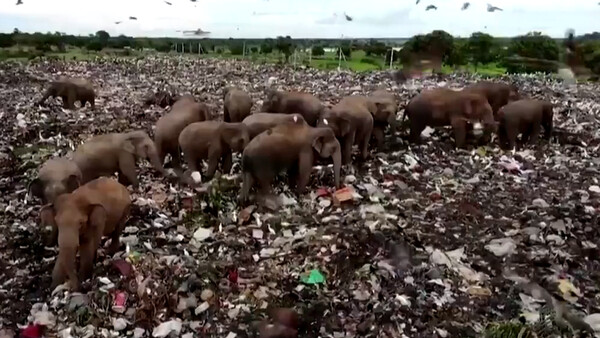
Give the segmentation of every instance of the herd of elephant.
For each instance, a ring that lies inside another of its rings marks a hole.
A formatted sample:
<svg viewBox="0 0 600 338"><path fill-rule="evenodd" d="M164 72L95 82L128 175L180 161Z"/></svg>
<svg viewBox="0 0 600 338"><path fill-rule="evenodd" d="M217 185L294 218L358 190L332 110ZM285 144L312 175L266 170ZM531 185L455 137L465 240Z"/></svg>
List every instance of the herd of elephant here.
<svg viewBox="0 0 600 338"><path fill-rule="evenodd" d="M340 187L340 167L351 162L353 144L358 146L358 160L368 159L370 140L374 139L376 147L383 147L385 129L394 134L397 129L397 112L400 107L394 94L385 90L377 90L369 95L344 97L336 105L328 106L309 93L268 90L260 112L251 114L253 102L249 94L238 88L232 87L224 89L224 108L223 121L213 120L207 106L190 95L179 96L168 112L157 121L153 140L142 130L95 136L79 146L70 158L51 158L43 164L37 177L28 186L29 193L41 199L44 205L40 211L41 225L53 227L47 245L59 245L59 253L52 276L52 287L62 284L68 277L74 290L80 287L80 279L90 278L97 249L103 236L111 236L110 251L118 250L120 235L128 216L131 202L126 185L137 187L136 160L146 158L162 176L194 186L202 179L199 170L203 159L209 163L204 178L212 178L220 161L222 173L229 173L232 167L232 152L242 152L242 187L239 202L247 204L253 184L259 184L257 199L270 195L272 182L279 173L286 172L300 194L308 184L315 157L332 158L336 189ZM537 141L542 129L548 138L552 130L553 105L545 101L522 98L516 86L483 80L462 90L443 88L424 90L407 103L402 121L408 116L411 142L418 142L425 127L452 126L457 147L464 147L475 122L483 125L483 142L489 142L492 133L497 133L501 146L513 149L520 133L523 141ZM62 78L50 84L40 104L50 96L61 97L66 108L73 108L76 101L94 106L95 93L90 81ZM174 175L163 168L166 154L170 155ZM76 269L76 251L80 253L80 269ZM182 170L181 153L188 169ZM108 178L118 172L118 181Z"/></svg>

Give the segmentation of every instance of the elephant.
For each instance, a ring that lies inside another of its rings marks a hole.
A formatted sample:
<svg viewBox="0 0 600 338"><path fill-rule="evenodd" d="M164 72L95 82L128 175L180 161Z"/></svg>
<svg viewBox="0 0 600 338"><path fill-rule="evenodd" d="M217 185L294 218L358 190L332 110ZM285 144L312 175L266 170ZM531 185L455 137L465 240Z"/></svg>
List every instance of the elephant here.
<svg viewBox="0 0 600 338"><path fill-rule="evenodd" d="M496 131L497 124L494 119L492 108L484 96L475 93L462 91L457 91L446 88L434 88L436 89L425 90L410 100L405 110L403 119L408 116L410 123L410 142L419 142L421 132L428 126L434 127L451 125L453 129L457 148L461 148L465 147L467 128L468 122L481 122L484 126L486 139L491 133Z"/></svg>
<svg viewBox="0 0 600 338"><path fill-rule="evenodd" d="M494 117L497 119L497 114L500 108L510 102L520 99L520 95L517 87L511 84L500 83L488 81L480 81L463 89L464 91L477 93L486 97L493 110Z"/></svg>
<svg viewBox="0 0 600 338"><path fill-rule="evenodd" d="M309 181L314 159L313 148L322 158L333 158L335 187L340 188L341 147L333 132L330 128L317 128L304 124L295 123L278 125L262 133L250 141L243 152L242 160L243 183L240 195L240 199L243 204L248 201L250 191L256 179L261 187L260 194L266 196L270 194L271 188L271 183L277 174L287 170L291 180L297 175L297 192L302 193Z"/></svg>
<svg viewBox="0 0 600 338"><path fill-rule="evenodd" d="M389 125L391 133L395 133L397 126L396 112L398 111L399 103L394 94L382 89L374 91L370 96L370 98L375 104L378 110L373 114L374 122L373 135L377 143L377 148L382 149L384 142L384 134L385 128Z"/></svg>
<svg viewBox="0 0 600 338"><path fill-rule="evenodd" d="M159 91L155 93L149 93L144 99L144 103L146 106L155 105L164 108L171 106L182 97L178 95L167 91Z"/></svg>
<svg viewBox="0 0 600 338"><path fill-rule="evenodd" d="M224 122L241 122L250 114L253 102L250 96L244 91L238 88L233 87L231 88L226 88L224 92Z"/></svg>
<svg viewBox="0 0 600 338"><path fill-rule="evenodd" d="M241 152L249 142L249 133L246 125L242 123L232 123L217 121L205 121L189 124L180 134L178 140L180 146L183 152L190 174L198 170L198 163L204 159L208 159L208 168L205 176L211 179L217 168L220 159L222 163L222 169L224 173L229 173L232 167L232 151Z"/></svg>
<svg viewBox="0 0 600 338"><path fill-rule="evenodd" d="M183 129L191 123L205 121L210 119L208 107L203 103L196 102L192 95L184 96L173 105L171 111L159 119L156 124L155 135L154 139L160 163L163 163L167 154L171 155L171 160L174 170L180 171L181 167L180 151L178 140L180 134ZM182 175L179 171L178 175Z"/></svg>
<svg viewBox="0 0 600 338"><path fill-rule="evenodd" d="M498 113L499 124L498 129L498 133L500 145L504 147L508 145L508 149L514 149L518 134L522 134L522 142L532 141L532 143L537 143L542 126L544 128L544 139L550 139L553 127L553 104L546 101L530 99L522 99L510 103L500 109Z"/></svg>
<svg viewBox="0 0 600 338"><path fill-rule="evenodd" d="M57 196L65 193L69 193L78 188L82 179L82 175L81 171L75 162L66 158L52 158L43 163L39 171L38 177L31 181L28 186L28 190L32 195L41 199L44 204L53 203Z"/></svg>
<svg viewBox="0 0 600 338"><path fill-rule="evenodd" d="M268 90L266 99L264 101L261 110L262 112L290 114L295 113L302 115L307 123L311 126L315 127L318 119L325 107L319 99L309 93L299 92L286 92L282 91Z"/></svg>
<svg viewBox="0 0 600 338"><path fill-rule="evenodd" d="M119 182L126 186L131 183L135 189L140 185L136 173L136 160L142 158L148 159L152 165L161 175L166 176L166 172L163 167L154 144L146 132L139 130L123 133L113 133L95 136L78 147L73 155L73 160L78 166L82 173L82 183L86 183L101 176L110 176L116 172L119 172Z"/></svg>
<svg viewBox="0 0 600 338"><path fill-rule="evenodd" d="M331 128L339 142L341 147L342 157L342 164L349 164L351 161L352 148L354 144L358 144L362 160L366 160L368 156L368 147L374 125L374 116L377 112L377 106L369 98L362 96L350 96L344 98L337 104L330 109L324 111L319 119L318 126Z"/></svg>
<svg viewBox="0 0 600 338"><path fill-rule="evenodd" d="M64 282L68 276L72 288L76 291L81 289L80 281L91 277L96 253L103 235L111 237L111 244L108 251L114 254L119 248L119 239L128 217L131 205L130 194L125 187L113 179L103 177L91 181L81 186L72 192L58 196L54 203L45 205L40 211L40 217L43 223L50 225L58 229L58 239L59 253L52 274L52 289ZM76 267L76 255L78 250L80 254L80 265L78 271Z"/></svg>
<svg viewBox="0 0 600 338"><path fill-rule="evenodd" d="M241 122L247 126L249 133L250 139L252 139L263 132L279 124L294 123L307 124L303 117L299 114L290 114L268 113L255 113L246 117L246 118Z"/></svg>
<svg viewBox="0 0 600 338"><path fill-rule="evenodd" d="M74 103L79 100L82 108L85 106L86 102L90 103L92 109L95 109L95 98L96 96L93 85L90 81L82 78L67 78L63 77L58 80L51 82L44 95L37 103L38 105L42 105L48 97L61 97L64 109L75 109Z"/></svg>

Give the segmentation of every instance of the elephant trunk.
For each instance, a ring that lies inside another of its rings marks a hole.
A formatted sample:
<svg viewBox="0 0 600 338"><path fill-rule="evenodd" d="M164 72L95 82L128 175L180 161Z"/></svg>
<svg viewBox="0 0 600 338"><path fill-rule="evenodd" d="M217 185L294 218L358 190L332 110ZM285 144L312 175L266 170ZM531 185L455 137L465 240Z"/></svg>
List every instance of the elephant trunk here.
<svg viewBox="0 0 600 338"><path fill-rule="evenodd" d="M161 175L166 176L167 176L167 174L160 159L156 150L150 150L147 155L149 160L152 165Z"/></svg>
<svg viewBox="0 0 600 338"><path fill-rule="evenodd" d="M340 189L340 172L342 159L341 152L341 146L338 146L336 150L334 151L332 155L334 171L334 180L336 189Z"/></svg>

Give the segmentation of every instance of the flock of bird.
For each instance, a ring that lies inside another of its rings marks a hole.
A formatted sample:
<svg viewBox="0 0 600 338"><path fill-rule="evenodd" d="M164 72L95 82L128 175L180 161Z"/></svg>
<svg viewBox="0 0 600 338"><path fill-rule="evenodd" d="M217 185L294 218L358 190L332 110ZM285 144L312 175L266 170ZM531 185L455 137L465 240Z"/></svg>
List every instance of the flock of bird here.
<svg viewBox="0 0 600 338"><path fill-rule="evenodd" d="M494 6L488 3L487 6L487 12L503 11L504 10L496 6ZM431 4L427 6L425 10L427 11L432 10L437 10L437 6ZM463 11L469 8L471 4L469 3L471 2L464 2L461 8ZM418 5L419 4L421 0L416 0L416 4Z"/></svg>

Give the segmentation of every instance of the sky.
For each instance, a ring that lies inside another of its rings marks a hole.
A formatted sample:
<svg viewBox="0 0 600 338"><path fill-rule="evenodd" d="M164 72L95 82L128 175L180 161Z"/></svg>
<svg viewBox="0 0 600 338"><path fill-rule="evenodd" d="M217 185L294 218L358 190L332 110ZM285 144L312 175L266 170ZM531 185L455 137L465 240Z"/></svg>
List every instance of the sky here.
<svg viewBox="0 0 600 338"><path fill-rule="evenodd" d="M196 0L166 0L173 4L168 5L162 0L22 0L23 4L16 6L16 0L0 0L0 32L12 32L15 27L24 32L60 32L72 34L87 35L103 29L111 35L183 37L179 30L195 30L199 28L212 33L208 37L221 38L261 38L289 35L293 38L354 38L381 37L400 38L441 29L458 36L467 36L476 31L481 31L496 36L513 36L533 31L539 31L554 37L564 37L566 29L573 28L577 35L599 30L600 6L596 0L471 0L468 10L461 11L462 4L467 0L421 0L419 4L415 4L416 0ZM487 12L487 3L500 7L504 11ZM437 10L425 11L426 7L432 4L437 6ZM344 13L354 19L346 22ZM129 16L135 16L138 20L128 20Z"/></svg>

